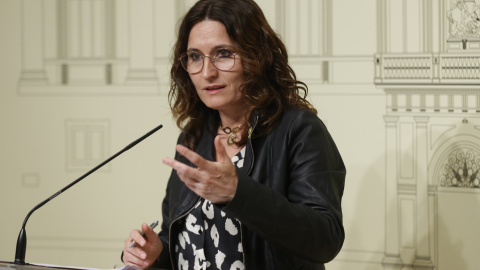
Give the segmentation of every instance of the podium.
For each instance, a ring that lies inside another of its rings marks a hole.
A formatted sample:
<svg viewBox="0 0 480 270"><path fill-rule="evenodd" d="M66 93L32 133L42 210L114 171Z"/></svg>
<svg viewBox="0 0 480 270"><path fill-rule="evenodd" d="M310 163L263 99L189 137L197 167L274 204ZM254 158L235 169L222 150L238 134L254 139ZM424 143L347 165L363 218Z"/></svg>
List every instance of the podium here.
<svg viewBox="0 0 480 270"><path fill-rule="evenodd" d="M47 270L68 269L73 269L77 270L83 268L76 268L70 267L64 266L66 267L60 266L45 266L33 264L28 264L22 265L16 264L12 262L2 261L0 261L0 270Z"/></svg>
<svg viewBox="0 0 480 270"><path fill-rule="evenodd" d="M0 261L0 270L142 270L139 268L131 265L125 266L121 268L115 269L98 269L90 268L84 267L86 268L78 267L62 266L46 265L30 263L24 265L16 264L12 262L6 261ZM168 270L166 269L151 268L149 269L156 270Z"/></svg>
<svg viewBox="0 0 480 270"><path fill-rule="evenodd" d="M0 270L108 270L106 269L100 269L76 267L65 266L55 265L45 265L32 263L28 263L24 265L16 264L12 262L4 261L0 261ZM140 268L133 266L124 266L124 267L116 269L109 269L112 270L141 270ZM163 270L161 269L155 269L158 270Z"/></svg>

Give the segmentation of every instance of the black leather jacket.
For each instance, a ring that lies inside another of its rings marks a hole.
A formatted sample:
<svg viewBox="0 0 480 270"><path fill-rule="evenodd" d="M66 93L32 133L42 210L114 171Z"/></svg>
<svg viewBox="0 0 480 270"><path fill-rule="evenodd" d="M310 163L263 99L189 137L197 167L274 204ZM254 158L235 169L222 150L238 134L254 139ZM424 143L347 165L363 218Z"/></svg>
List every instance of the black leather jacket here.
<svg viewBox="0 0 480 270"><path fill-rule="evenodd" d="M290 110L285 113L277 127L267 136L255 138L255 128L258 117L253 122L253 139L248 139L243 169L237 169L238 185L234 199L222 208L242 222L242 240L246 270L257 269L325 269L324 264L332 260L341 249L344 239L344 229L342 223L341 198L343 194L345 176L346 172L342 159L333 140L321 120L312 112L300 110ZM178 230L176 222L187 214L200 198L186 187L173 170L167 186L167 191L162 205L163 217L162 227L159 236L164 245L164 250L154 267L176 269L177 265L172 266L169 252L175 249L175 243ZM208 160L214 160L214 135L205 131L196 152Z"/></svg>

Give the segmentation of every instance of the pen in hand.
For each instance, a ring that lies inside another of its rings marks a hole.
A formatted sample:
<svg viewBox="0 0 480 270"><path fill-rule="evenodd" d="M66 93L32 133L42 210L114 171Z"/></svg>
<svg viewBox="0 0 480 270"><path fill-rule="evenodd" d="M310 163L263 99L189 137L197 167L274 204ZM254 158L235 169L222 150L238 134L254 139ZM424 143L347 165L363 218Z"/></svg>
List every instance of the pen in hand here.
<svg viewBox="0 0 480 270"><path fill-rule="evenodd" d="M151 227L153 229L157 226L159 222L157 221L159 220L156 221L149 225L151 226L148 227ZM135 246L136 242L134 241L133 240L129 246L130 249L131 247ZM145 233L143 232L142 231L141 236L145 238Z"/></svg>

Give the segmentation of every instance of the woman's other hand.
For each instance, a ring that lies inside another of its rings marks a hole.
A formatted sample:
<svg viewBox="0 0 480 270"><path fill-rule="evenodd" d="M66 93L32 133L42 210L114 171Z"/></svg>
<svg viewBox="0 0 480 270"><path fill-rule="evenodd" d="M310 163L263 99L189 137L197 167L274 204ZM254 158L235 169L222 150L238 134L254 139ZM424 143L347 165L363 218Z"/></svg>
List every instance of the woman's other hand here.
<svg viewBox="0 0 480 270"><path fill-rule="evenodd" d="M161 253L163 249L163 245L160 239L153 229L146 224L142 224L142 230L145 234L145 239L141 234L140 230L132 230L129 237L125 241L123 253L123 261L125 265L133 265L138 267L144 269L152 265L157 259ZM131 247L130 246L132 241L137 243Z"/></svg>

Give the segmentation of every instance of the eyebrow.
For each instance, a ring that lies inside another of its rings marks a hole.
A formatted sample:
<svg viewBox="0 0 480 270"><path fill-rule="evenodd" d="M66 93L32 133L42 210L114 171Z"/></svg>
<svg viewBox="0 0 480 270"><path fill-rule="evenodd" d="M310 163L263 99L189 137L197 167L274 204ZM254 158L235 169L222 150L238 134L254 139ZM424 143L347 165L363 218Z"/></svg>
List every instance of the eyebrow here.
<svg viewBox="0 0 480 270"><path fill-rule="evenodd" d="M222 44L215 46L211 49L211 53L213 51L215 51L219 49L226 48L226 49L230 49L230 50L234 48L232 45ZM199 49L195 48L188 48L187 51L203 52Z"/></svg>

